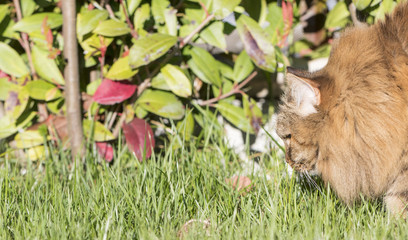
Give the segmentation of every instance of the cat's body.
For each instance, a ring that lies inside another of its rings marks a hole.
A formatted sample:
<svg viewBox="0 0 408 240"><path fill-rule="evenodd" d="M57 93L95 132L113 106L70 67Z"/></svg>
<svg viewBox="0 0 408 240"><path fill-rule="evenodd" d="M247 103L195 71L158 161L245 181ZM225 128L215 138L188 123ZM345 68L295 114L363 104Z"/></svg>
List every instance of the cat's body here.
<svg viewBox="0 0 408 240"><path fill-rule="evenodd" d="M333 49L327 66L318 72L310 73L288 68L287 79L289 83L289 91L285 94L278 119L277 132L285 142L286 150L286 161L298 171L317 170L325 182L329 184L343 201L349 204L359 199L361 195L370 198L384 197L388 209L395 213L402 212L408 202L408 3L403 3L395 9L393 13L384 20L369 27L349 28L333 45Z"/></svg>

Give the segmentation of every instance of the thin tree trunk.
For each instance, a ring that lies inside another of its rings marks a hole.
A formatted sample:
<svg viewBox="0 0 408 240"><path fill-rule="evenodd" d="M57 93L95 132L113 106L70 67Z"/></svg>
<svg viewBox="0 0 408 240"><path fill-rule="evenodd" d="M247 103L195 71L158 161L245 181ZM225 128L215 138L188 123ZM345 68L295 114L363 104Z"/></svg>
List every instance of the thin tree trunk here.
<svg viewBox="0 0 408 240"><path fill-rule="evenodd" d="M64 73L65 79L65 99L67 106L67 121L73 161L79 156L82 151L83 143L82 145L83 137L81 105L81 101L79 85L78 53L76 31L76 0L62 0L63 22L64 54L66 65Z"/></svg>

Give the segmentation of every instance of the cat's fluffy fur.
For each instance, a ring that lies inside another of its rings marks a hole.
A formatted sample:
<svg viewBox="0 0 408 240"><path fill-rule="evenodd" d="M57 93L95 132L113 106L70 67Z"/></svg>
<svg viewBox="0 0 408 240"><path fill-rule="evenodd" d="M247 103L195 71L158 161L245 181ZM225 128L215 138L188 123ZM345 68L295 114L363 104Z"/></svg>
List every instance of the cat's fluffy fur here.
<svg viewBox="0 0 408 240"><path fill-rule="evenodd" d="M284 97L278 117L277 132L286 144L286 161L298 171L317 170L325 182L329 184L343 201L349 204L354 203L362 195L369 198L385 197L385 204L392 213L405 213L408 202L408 3L406 2L396 7L391 15L386 16L385 20L370 26L348 28L334 44L327 66L318 72L310 73L289 68L287 75L289 87Z"/></svg>

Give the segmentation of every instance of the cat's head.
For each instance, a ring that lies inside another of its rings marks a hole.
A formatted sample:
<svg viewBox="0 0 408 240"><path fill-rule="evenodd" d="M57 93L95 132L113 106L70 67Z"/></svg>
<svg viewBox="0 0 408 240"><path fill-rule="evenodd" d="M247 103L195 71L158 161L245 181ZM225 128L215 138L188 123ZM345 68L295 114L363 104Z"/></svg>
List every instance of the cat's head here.
<svg viewBox="0 0 408 240"><path fill-rule="evenodd" d="M288 164L296 170L301 172L306 171L316 170L316 164L319 153L319 147L316 136L318 132L320 116L315 116L319 114L319 106L321 103L321 97L320 84L314 79L314 75L310 73L288 67L286 77L288 84L288 88L283 98L283 102L280 107L280 111L278 115L277 124L277 133L284 142L286 151L285 159Z"/></svg>

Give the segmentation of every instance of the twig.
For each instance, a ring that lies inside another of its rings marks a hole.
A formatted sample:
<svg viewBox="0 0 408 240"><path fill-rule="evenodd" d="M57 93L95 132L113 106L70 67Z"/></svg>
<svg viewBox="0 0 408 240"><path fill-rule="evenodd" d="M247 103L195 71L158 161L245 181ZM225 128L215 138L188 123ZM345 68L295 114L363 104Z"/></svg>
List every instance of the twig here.
<svg viewBox="0 0 408 240"><path fill-rule="evenodd" d="M117 19L111 7L108 3L108 0L105 4L105 7L109 14L110 18L117 20Z"/></svg>
<svg viewBox="0 0 408 240"><path fill-rule="evenodd" d="M349 8L349 11L351 15L351 19L352 19L354 25L358 27L362 25L363 25L363 23L359 21L357 16L357 12L356 12L357 10L353 2L351 2L348 8Z"/></svg>
<svg viewBox="0 0 408 240"><path fill-rule="evenodd" d="M122 6L123 11L125 15L126 21L131 30L131 34L133 38L138 39L138 35L134 28L134 27L129 18L127 11L123 2L123 0L118 0L120 1L120 5Z"/></svg>
<svg viewBox="0 0 408 240"><path fill-rule="evenodd" d="M149 77L147 78L139 85L137 93L137 96L140 96L143 91L150 86L150 82L153 77L158 73L163 65L167 64L167 63L174 55L175 51L174 51L170 53L169 53L163 61L150 73L148 73Z"/></svg>
<svg viewBox="0 0 408 240"><path fill-rule="evenodd" d="M201 24L188 35L188 36L181 40L179 47L182 48L188 43L189 43L194 36L196 34L202 30L202 28L203 28L216 16L214 14L208 15Z"/></svg>
<svg viewBox="0 0 408 240"><path fill-rule="evenodd" d="M33 64L30 47L28 39L28 34L23 32L21 32L22 41L20 41L20 43L24 49L27 55L31 72L33 76L35 79L37 78L35 69ZM22 18L22 13L20 4L19 0L13 0L13 1L16 11L18 21L20 21Z"/></svg>
<svg viewBox="0 0 408 240"><path fill-rule="evenodd" d="M122 126L126 119L126 110L124 106L123 109L122 114L116 124L112 133L115 138L118 137L119 133L122 128ZM133 104L136 100L139 95L138 94L134 94L130 100L130 103Z"/></svg>
<svg viewBox="0 0 408 240"><path fill-rule="evenodd" d="M119 108L120 105L118 105L114 111L108 123L108 129L111 129L113 125L115 119L118 114Z"/></svg>
<svg viewBox="0 0 408 240"><path fill-rule="evenodd" d="M171 134L174 134L174 131L170 130L172 129L168 127L160 122L153 120L151 120L150 123L162 128L166 131Z"/></svg>
<svg viewBox="0 0 408 240"><path fill-rule="evenodd" d="M233 88L230 92L226 93L227 94L219 95L218 97L207 100L206 101L198 102L198 104L202 106L206 105L210 105L218 101L226 98L234 94L238 93L242 93L241 88L243 87L253 79L257 74L256 70L255 72L254 72L250 75L242 82L238 85Z"/></svg>
<svg viewBox="0 0 408 240"><path fill-rule="evenodd" d="M114 137L114 138L118 137L119 133L122 128L122 126L126 119L126 113L127 112L123 111L121 116L118 121L112 133Z"/></svg>

